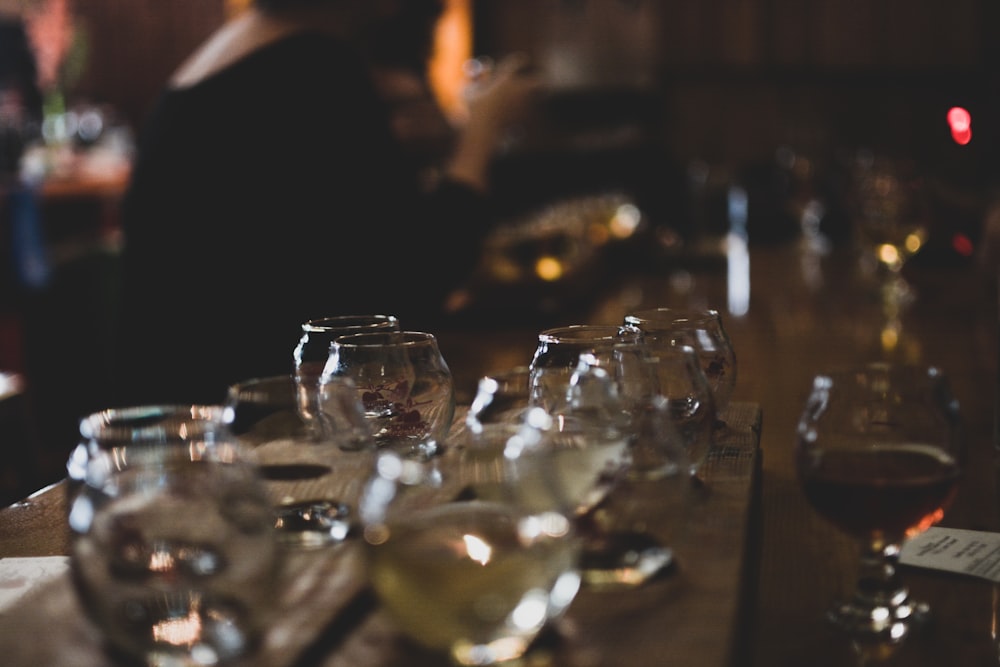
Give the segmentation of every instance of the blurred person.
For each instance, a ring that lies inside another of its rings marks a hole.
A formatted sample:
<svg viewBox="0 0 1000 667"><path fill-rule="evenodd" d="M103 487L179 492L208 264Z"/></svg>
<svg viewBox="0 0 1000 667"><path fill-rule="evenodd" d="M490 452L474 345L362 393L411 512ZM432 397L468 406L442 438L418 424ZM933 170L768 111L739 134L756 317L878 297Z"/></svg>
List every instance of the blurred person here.
<svg viewBox="0 0 1000 667"><path fill-rule="evenodd" d="M38 74L37 63L30 44L23 18L17 13L0 5L0 187L18 178L20 160L27 143L39 137L42 118L42 94L38 84Z"/></svg>
<svg viewBox="0 0 1000 667"><path fill-rule="evenodd" d="M444 0L411 0L399 3L399 8L377 23L377 27L363 45L371 63L374 81L380 95L388 106L392 131L401 142L413 168L419 171L426 184L431 184L437 179L454 149L456 131L435 96L429 78L428 66L433 56L435 27L442 16Z"/></svg>
<svg viewBox="0 0 1000 667"><path fill-rule="evenodd" d="M430 182L415 164L405 137L394 133L393 110L376 76L392 57L379 48L399 44L386 29L399 30L398 12L425 0L259 0L211 35L172 76L141 131L133 174L123 205L124 241L116 403L219 402L230 382L291 371L291 353L305 319L334 314L383 312L398 315L406 328L432 330L445 318L444 299L473 269L490 226L489 171L496 145L508 126L525 113L538 82L522 73L525 63L517 57L501 62L492 78L469 99L469 119L453 137L450 155ZM428 31L441 7L437 0L425 8L427 21L411 23L413 30Z"/></svg>

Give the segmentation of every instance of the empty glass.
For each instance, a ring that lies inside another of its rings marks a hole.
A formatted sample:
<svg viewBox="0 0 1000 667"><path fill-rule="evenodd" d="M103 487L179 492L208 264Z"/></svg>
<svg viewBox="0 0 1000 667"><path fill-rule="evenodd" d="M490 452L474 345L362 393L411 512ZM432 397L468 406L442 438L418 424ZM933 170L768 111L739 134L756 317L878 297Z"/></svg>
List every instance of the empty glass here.
<svg viewBox="0 0 1000 667"><path fill-rule="evenodd" d="M493 493L492 488L506 479L507 468L504 453L509 439L519 433L539 432L522 430L529 418L528 412L531 408L528 393L530 370L525 366L520 366L483 376L477 383L477 390L466 416L465 428L460 437L450 437L450 444L459 449L459 470L464 486L464 493L472 497L487 498ZM535 424L536 429L543 425Z"/></svg>
<svg viewBox="0 0 1000 667"><path fill-rule="evenodd" d="M330 354L331 345L336 338L342 335L372 331L400 331L399 320L394 315L372 314L370 315L339 315L308 320L301 325L302 335L293 351L294 370L299 410L301 415L314 437L321 437L321 424L318 420L319 384L322 373Z"/></svg>
<svg viewBox="0 0 1000 667"><path fill-rule="evenodd" d="M428 458L438 454L451 427L455 406L453 377L432 333L405 331L362 333L339 337L334 343L321 380L321 387L333 378L347 377L356 385L376 446L393 449L407 457ZM327 410L325 397L321 403L321 411Z"/></svg>
<svg viewBox="0 0 1000 667"><path fill-rule="evenodd" d="M667 399L666 408L682 444L693 476L697 476L713 444L716 416L712 391L701 369L695 350L690 346L651 338L637 344L622 344L615 347L615 371L620 391L636 417L649 408L649 401L657 395ZM641 475L655 474L658 467L655 452L636 447L633 451L634 460L631 473Z"/></svg>
<svg viewBox="0 0 1000 667"><path fill-rule="evenodd" d="M615 366L614 349L616 344L641 342L642 332L631 326L595 325L583 324L550 328L539 333L537 345L530 363L531 372L530 389L533 402L547 409L563 401L565 388L571 375L576 370L580 355L591 354L593 363L611 370Z"/></svg>
<svg viewBox="0 0 1000 667"><path fill-rule="evenodd" d="M250 447L276 509L278 536L286 543L310 547L340 542L349 535L352 501L361 492L357 477L369 465L363 451L373 443L354 385L344 378L328 383L324 390L328 397L322 417L326 435L318 439L312 436L297 407L295 380L291 374L249 380L230 386L224 406L232 413L232 430L241 441Z"/></svg>
<svg viewBox="0 0 1000 667"><path fill-rule="evenodd" d="M246 462L221 407L191 406L150 406L106 411L88 417L82 429L95 444L85 461L70 505L71 563L74 584L86 614L99 628L112 651L142 664L190 667L228 663L254 652L272 607L280 555L273 529L273 514L255 467Z"/></svg>
<svg viewBox="0 0 1000 667"><path fill-rule="evenodd" d="M477 392L471 404L466 417L466 428L475 433L492 424L519 423L524 411L528 408L530 385L530 368L526 366L519 366L482 376L477 385Z"/></svg>
<svg viewBox="0 0 1000 667"><path fill-rule="evenodd" d="M721 419L730 402L737 378L737 360L731 341L724 327L720 313L713 309L696 310L667 308L662 307L636 311L625 316L624 324L641 329L645 341L652 342L661 341L668 342L672 341L691 346L697 353L701 367L711 387L717 416Z"/></svg>

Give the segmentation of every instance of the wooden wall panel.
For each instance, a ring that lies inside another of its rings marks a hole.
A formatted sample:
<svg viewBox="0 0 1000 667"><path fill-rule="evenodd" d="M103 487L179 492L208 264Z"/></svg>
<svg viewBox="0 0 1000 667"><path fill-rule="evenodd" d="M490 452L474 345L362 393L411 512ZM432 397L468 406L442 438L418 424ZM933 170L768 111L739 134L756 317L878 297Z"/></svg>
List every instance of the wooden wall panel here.
<svg viewBox="0 0 1000 667"><path fill-rule="evenodd" d="M86 73L74 92L95 101L113 105L134 127L138 127L165 81L182 60L213 30L222 23L225 15L224 0L75 0L75 12L88 35L89 55Z"/></svg>
<svg viewBox="0 0 1000 667"><path fill-rule="evenodd" d="M931 66L978 66L994 41L994 30L989 24L990 0L698 0L475 0L478 42L488 50L539 50L544 40L581 39L585 33L599 50L601 35L616 30L617 18L634 15L642 33L636 33L636 40L648 40L648 30L654 30L660 42L655 50L664 68L681 70L725 66L762 71L777 67L851 70L862 74L887 68L925 68ZM569 26L576 26L569 38L562 32ZM659 26L645 26L645 21L658 21Z"/></svg>
<svg viewBox="0 0 1000 667"><path fill-rule="evenodd" d="M658 22L657 81L666 98L663 134L681 159L729 153L732 160L769 159L775 147L786 141L827 151L833 145L884 143L916 151L949 148L947 135L939 136L946 110L952 104L976 105L985 111L1000 103L1000 46L993 35L1000 12L995 0L685 0L476 0L480 16L477 35L499 52L512 43L529 51L540 48L529 39L563 39L545 25L560 21L560 11L595 23L575 26L575 35L605 30L590 5L656 8L647 15ZM517 11L517 23L498 18ZM991 125L981 120L982 139Z"/></svg>
<svg viewBox="0 0 1000 667"><path fill-rule="evenodd" d="M914 11L913 3L906 0L885 0L885 31L886 39L882 57L889 65L905 67L915 65L935 68L946 67L974 66L980 62L985 50L983 40L994 39L999 25L990 25L984 22L980 3L970 0L958 0L936 3L935 11Z"/></svg>
<svg viewBox="0 0 1000 667"><path fill-rule="evenodd" d="M591 43L601 58L618 58L620 67L653 71L657 84L665 90L671 105L665 112L666 133L694 152L714 153L721 144L739 155L758 152L790 135L811 134L803 127L825 123L828 132L848 135L874 131L882 120L897 135L910 125L923 128L929 121L910 112L913 104L941 104L951 96L958 102L989 96L988 87L1000 88L995 71L1000 65L1000 48L991 31L1000 14L995 0L613 0L474 0L475 53L497 55L517 49L542 56L563 44L576 60L598 56L585 53ZM91 57L79 92L95 100L113 104L137 128L169 74L225 17L232 0L75 0L76 10L91 35ZM600 65L582 61L577 74L608 80ZM872 109L877 113L875 126L865 118Z"/></svg>
<svg viewBox="0 0 1000 667"><path fill-rule="evenodd" d="M764 39L767 45L768 62L777 67L799 67L814 61L813 50L822 28L811 19L813 12L813 3L796 0L770 0L769 10L764 28L765 34Z"/></svg>

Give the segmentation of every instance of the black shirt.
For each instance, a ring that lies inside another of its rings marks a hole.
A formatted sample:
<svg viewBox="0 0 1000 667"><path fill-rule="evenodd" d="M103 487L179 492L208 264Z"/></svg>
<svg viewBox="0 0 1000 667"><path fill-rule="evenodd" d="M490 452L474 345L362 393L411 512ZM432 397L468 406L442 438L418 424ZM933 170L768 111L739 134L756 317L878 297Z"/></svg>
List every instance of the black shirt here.
<svg viewBox="0 0 1000 667"><path fill-rule="evenodd" d="M472 269L488 226L486 202L476 192L457 183L444 182L431 192L421 190L418 175L391 132L386 110L362 61L339 41L319 34L297 34L270 45L190 88L165 90L142 131L132 180L125 199L121 324L118 345L119 404L219 402L230 382L292 371L292 352L305 319L337 314L393 313L406 329L432 329L441 315L442 298Z"/></svg>

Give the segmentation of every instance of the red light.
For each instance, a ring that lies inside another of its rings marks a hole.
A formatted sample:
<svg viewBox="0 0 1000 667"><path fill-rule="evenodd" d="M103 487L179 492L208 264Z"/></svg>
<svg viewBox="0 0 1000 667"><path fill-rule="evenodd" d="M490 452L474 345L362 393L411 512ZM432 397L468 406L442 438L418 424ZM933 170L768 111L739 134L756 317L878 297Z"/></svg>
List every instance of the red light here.
<svg viewBox="0 0 1000 667"><path fill-rule="evenodd" d="M956 233L952 238L952 246L955 251L961 255L967 257L973 256L974 248L973 244L967 235Z"/></svg>
<svg viewBox="0 0 1000 667"><path fill-rule="evenodd" d="M953 140L960 145L967 145L971 140L972 135L971 126L971 114L965 109L961 107L952 107L947 114L947 120Z"/></svg>
<svg viewBox="0 0 1000 667"><path fill-rule="evenodd" d="M963 131L952 130L952 137L955 142L960 145L966 145L970 143L972 134L971 129L967 129Z"/></svg>
<svg viewBox="0 0 1000 667"><path fill-rule="evenodd" d="M953 107L948 112L947 117L949 125L953 131L960 132L971 128L971 116L967 110L961 107Z"/></svg>

